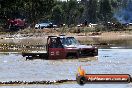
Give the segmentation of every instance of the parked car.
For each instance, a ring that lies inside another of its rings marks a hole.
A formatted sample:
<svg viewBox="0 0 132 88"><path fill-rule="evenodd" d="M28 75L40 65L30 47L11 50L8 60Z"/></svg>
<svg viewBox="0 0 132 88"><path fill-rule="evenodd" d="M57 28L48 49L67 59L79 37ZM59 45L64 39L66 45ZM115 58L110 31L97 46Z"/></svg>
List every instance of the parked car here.
<svg viewBox="0 0 132 88"><path fill-rule="evenodd" d="M49 28L57 27L57 25L54 25L52 22L48 21L43 21L41 22L40 22L35 25L35 29L38 29Z"/></svg>

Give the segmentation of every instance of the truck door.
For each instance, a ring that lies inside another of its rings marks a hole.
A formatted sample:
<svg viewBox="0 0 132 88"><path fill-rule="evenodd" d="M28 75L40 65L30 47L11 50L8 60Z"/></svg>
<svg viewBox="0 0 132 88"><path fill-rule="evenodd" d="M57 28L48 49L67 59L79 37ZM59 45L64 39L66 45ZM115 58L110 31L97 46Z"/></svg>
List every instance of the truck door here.
<svg viewBox="0 0 132 88"><path fill-rule="evenodd" d="M64 48L61 42L59 37L55 37L57 38L50 38L49 50L48 51L49 59L64 59L65 57L65 53Z"/></svg>

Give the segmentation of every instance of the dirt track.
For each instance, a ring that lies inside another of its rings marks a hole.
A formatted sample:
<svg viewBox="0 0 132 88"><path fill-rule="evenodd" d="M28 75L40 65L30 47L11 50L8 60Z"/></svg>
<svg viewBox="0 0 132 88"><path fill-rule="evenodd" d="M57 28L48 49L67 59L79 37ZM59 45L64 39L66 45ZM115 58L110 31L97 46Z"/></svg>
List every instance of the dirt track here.
<svg viewBox="0 0 132 88"><path fill-rule="evenodd" d="M30 45L42 45L46 44L46 42L47 36L52 35L58 35L58 33L50 33L46 34L42 32L43 33L38 33L22 34L6 35L0 35L0 43L13 43L17 44ZM132 37L131 33L123 32L103 32L105 33L101 33L101 35L96 35L92 36L91 34L93 33L88 33L85 37L85 34L83 33L78 34L68 33L67 36L73 36L79 40L81 42L85 42L87 41L89 43L101 42L106 41L121 40L125 40L128 39L126 40L132 39Z"/></svg>
<svg viewBox="0 0 132 88"><path fill-rule="evenodd" d="M10 49L11 47L11 51L13 50L14 52L14 50L19 52L19 51L21 52L23 50L45 50L45 46L47 41L46 41L48 36L54 35L54 36L59 34L57 33L47 33L44 32L40 33L34 33L22 34L18 33L13 35L5 34L7 35L0 35L0 51L4 52L9 51L10 51L9 47ZM120 44L119 46L122 45L131 45L132 43L132 36L130 32L129 33L127 32L103 32L105 33L101 33L98 35L90 35L93 33L89 33L86 35L83 33L77 34L69 33L68 32L66 36L72 36L76 38L80 43L89 45L93 45L98 46L103 45Z"/></svg>

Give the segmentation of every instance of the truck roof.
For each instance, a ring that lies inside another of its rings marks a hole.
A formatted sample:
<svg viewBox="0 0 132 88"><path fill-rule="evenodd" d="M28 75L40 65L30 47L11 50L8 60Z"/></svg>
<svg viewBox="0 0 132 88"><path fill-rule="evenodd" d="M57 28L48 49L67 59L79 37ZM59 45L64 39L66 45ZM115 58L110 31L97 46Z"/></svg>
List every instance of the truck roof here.
<svg viewBox="0 0 132 88"><path fill-rule="evenodd" d="M51 37L58 38L56 37L65 38L74 38L72 37L71 37L63 35L58 35L60 36L49 36L47 37Z"/></svg>

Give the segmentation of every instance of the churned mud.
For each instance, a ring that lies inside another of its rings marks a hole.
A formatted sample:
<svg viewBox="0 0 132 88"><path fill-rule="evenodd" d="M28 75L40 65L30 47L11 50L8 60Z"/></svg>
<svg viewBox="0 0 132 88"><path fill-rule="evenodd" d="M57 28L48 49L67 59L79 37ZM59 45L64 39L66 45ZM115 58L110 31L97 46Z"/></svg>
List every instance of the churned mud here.
<svg viewBox="0 0 132 88"><path fill-rule="evenodd" d="M97 57L91 57L85 58L73 59L65 60L67 59L59 60L44 60L40 59L32 60L27 60L20 55L22 54L4 53L5 54L1 53L0 56L0 71L1 69L0 76L0 82L3 83L1 86L7 88L15 88L19 87L26 88L32 88L36 87L41 88L41 87L52 88L68 88L69 86L74 87L80 88L81 86L76 83L76 76L78 67L81 66L86 70L86 73L91 74L128 74L132 75L132 59L131 61L132 55L131 56L132 49L99 49L99 56ZM101 88L106 88L106 86L109 88L132 88L131 83L129 84L88 84L84 85L84 88L91 86L91 88L96 88L94 87ZM13 84L12 86L10 83L10 82Z"/></svg>
<svg viewBox="0 0 132 88"><path fill-rule="evenodd" d="M78 67L81 66L86 70L86 73L91 74L128 74L132 75L132 53L131 55L132 50L131 48L132 42L131 35L127 33L118 33L120 32L115 33L111 32L113 33L103 33L100 35L96 35L92 36L88 34L87 36L82 35L78 37L78 34L70 34L68 35L73 36L78 39L81 43L86 44L92 44L98 47L99 48L98 53L99 51L99 55L96 57L92 57L75 59L71 59L67 60L68 59L58 60L44 60L40 59L30 60L26 60L26 58L22 57L21 52L24 50L45 50L46 39L48 35L43 34L41 35L37 35L37 36L33 34L25 36L26 35L21 35L19 34L15 36L3 35L0 36L0 52L0 87L5 88L70 88L81 88L83 87L79 85L78 85L75 80L76 80L76 76ZM87 84L83 86L85 88L89 88L87 87L94 88L131 88L132 84L131 83L129 84Z"/></svg>

